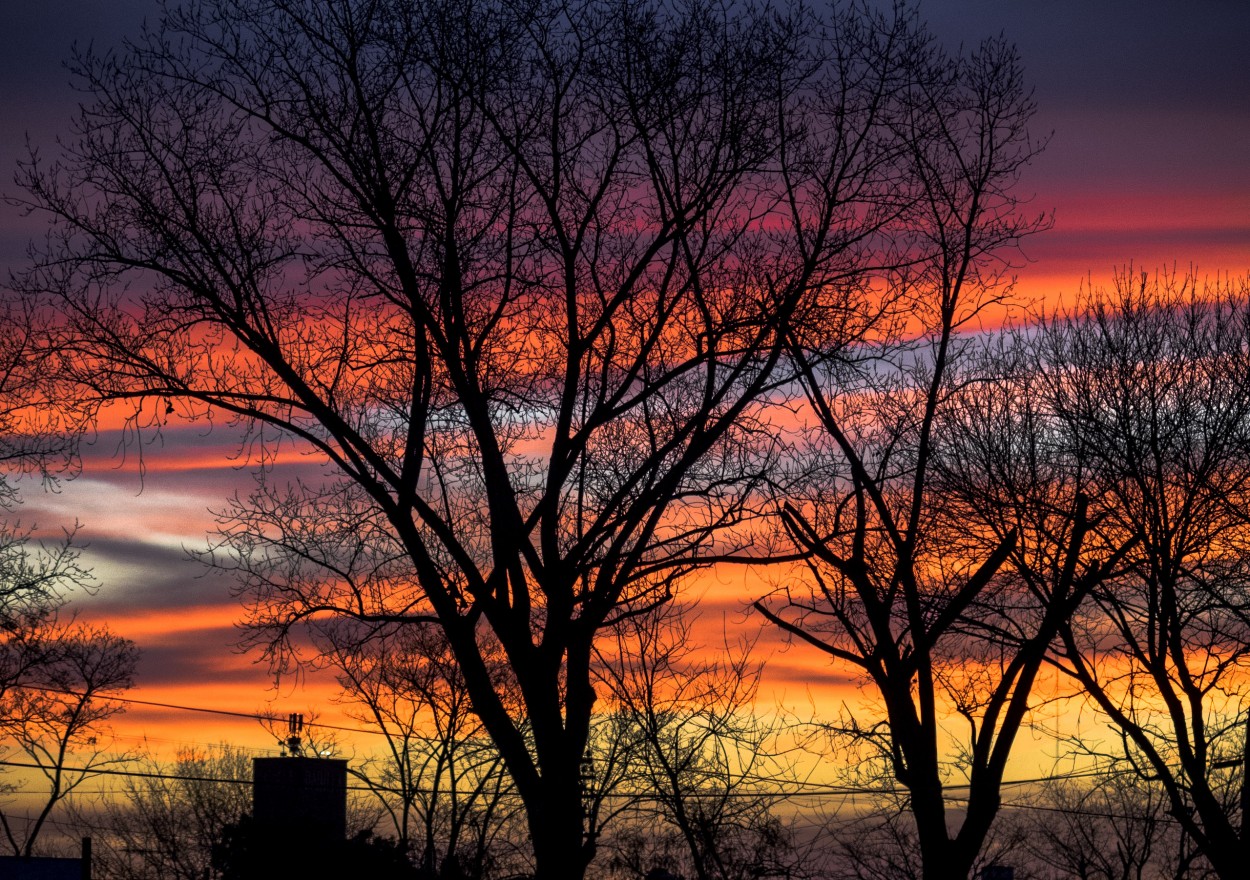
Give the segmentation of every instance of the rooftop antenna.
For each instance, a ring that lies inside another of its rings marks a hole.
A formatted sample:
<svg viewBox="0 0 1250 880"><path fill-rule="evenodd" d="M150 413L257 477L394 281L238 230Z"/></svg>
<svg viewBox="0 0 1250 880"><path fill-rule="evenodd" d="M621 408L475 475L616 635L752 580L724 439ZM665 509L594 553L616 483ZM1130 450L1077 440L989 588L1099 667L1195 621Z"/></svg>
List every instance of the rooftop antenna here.
<svg viewBox="0 0 1250 880"><path fill-rule="evenodd" d="M304 715L297 713L291 713L288 718L288 735L284 743L285 754L290 757L300 757L302 753L302 732L304 725Z"/></svg>

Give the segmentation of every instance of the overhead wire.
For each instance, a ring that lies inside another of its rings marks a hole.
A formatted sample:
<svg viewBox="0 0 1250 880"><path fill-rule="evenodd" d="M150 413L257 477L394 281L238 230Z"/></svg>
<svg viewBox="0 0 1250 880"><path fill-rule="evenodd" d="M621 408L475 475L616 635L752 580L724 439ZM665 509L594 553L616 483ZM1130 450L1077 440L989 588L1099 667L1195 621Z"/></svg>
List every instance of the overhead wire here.
<svg viewBox="0 0 1250 880"><path fill-rule="evenodd" d="M193 706L114 695L101 696L103 698L117 702L172 710L193 712L265 722L282 721L278 716L261 713ZM308 724L317 728L341 732L372 735L386 735L384 731L376 729L352 727L320 722ZM20 683L11 687L56 693L78 697L85 696L81 692L30 683Z"/></svg>
<svg viewBox="0 0 1250 880"><path fill-rule="evenodd" d="M185 711L234 717L262 722L281 722L281 718L275 715L211 708L117 696L108 696L109 700L179 711ZM1092 767L1091 769L1017 779L1003 780L999 785L1006 787L1095 777L1112 771ZM376 728L351 727L315 721L307 722L305 726L320 729L377 736L391 736L387 731ZM838 791L863 794L872 793L892 794L905 793L906 789L900 787L874 788L838 787ZM81 697L81 693L41 685L23 684L14 686ZM817 793L830 791L828 784L792 780L792 784L797 787L807 786ZM970 783L949 783L943 786L945 790L955 791L970 788ZM185 744L209 747L206 743L189 742ZM130 739L145 739L131 735Z"/></svg>
<svg viewBox="0 0 1250 880"><path fill-rule="evenodd" d="M787 799L830 798L853 796L882 796L906 794L906 790L901 788L839 785L826 785L821 787L791 788L780 786L770 789L735 790L715 792L688 792L686 797L735 799L772 797ZM169 772L121 769L114 767L74 767L62 766L63 772L93 775L218 784L251 785L253 780L248 779ZM349 785L347 790L362 791L384 791L396 794L412 793L429 794L448 791L447 789L418 786L403 789L373 781L360 772L353 772L353 777L364 780L369 784L356 786ZM1081 772L1018 780L1003 781L1002 785L1040 784L1099 775L1091 772ZM645 792L615 791L598 793L594 796L612 799L656 800L666 797L661 794ZM37 763L6 760L0 759L0 765L14 768L45 770L44 766ZM967 801L967 797L950 797L953 802ZM951 786L951 790L967 786Z"/></svg>
<svg viewBox="0 0 1250 880"><path fill-rule="evenodd" d="M771 797L788 799L905 796L908 791L902 787L839 785L787 779L785 786L712 793L692 793L696 797L748 798ZM124 703L171 710L215 715L264 722L279 722L280 717L263 713L221 709L110 695L106 699ZM194 782L251 785L251 780L148 771L65 767L67 771L100 775ZM1006 788L1092 778L1118 772L1101 767L1040 776L1002 780L999 788ZM388 737L388 732L377 728L363 728L312 721L307 727L340 732ZM1104 813L1084 813L1078 810L1004 801L1003 807L1040 810L1076 815L1108 815ZM663 795L640 792L610 792L598 796L613 799L656 800ZM369 781L368 785L348 786L351 791L383 791L403 795L402 789ZM82 697L82 693L42 685L21 684L16 687ZM44 769L38 764L0 760L0 766L29 769ZM954 792L968 789L971 783L952 783L944 786L944 790ZM434 789L415 787L408 791L415 793L434 793ZM209 744L191 742L186 745L211 748ZM966 797L949 797L952 802L966 801ZM144 741L147 737L123 736L119 737ZM364 774L352 772L359 779ZM264 750L246 749L252 752Z"/></svg>

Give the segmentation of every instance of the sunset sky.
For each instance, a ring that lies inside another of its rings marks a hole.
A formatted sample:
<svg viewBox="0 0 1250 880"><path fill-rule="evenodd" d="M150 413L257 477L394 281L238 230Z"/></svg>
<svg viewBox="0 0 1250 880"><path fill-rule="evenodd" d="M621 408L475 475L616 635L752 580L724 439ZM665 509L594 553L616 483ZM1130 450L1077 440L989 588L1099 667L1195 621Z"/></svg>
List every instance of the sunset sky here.
<svg viewBox="0 0 1250 880"><path fill-rule="evenodd" d="M1003 32L1018 45L1039 106L1033 131L1052 140L1019 186L1032 211L1054 211L1054 228L1025 244L1032 263L1019 274L1022 294L1051 302L1072 297L1084 283L1104 284L1118 266L1193 268L1206 275L1250 273L1250 88L1250 5L1241 0L1035 0L927 0L920 8L938 35L953 46ZM206 573L185 551L204 547L214 510L235 490L246 491L250 476L232 467L230 433L191 426L167 432L162 445L144 450L146 475L141 482L134 454L124 461L114 456L118 437L103 434L86 452L84 473L53 496L27 486L21 520L51 533L77 520L100 586L95 596L74 601L83 614L136 641L143 651L135 699L238 711L319 712L328 720L351 725L330 701L331 688L313 678L306 690L285 682L276 691L266 669L234 651L241 609L229 594L229 580ZM0 164L12 170L28 139L52 154L57 133L66 130L76 99L61 64L73 42L110 46L156 13L150 0L43 0L8 4L0 28ZM115 726L128 746L145 736L154 744L234 742L260 746L268 740L254 721L135 706ZM806 682L817 695L835 678L819 658L798 649L772 658L770 687L790 701L802 701ZM731 627L758 625L740 611L760 585L736 571L707 581L708 616ZM27 241L40 234L41 222L0 204L0 265L20 268ZM313 465L297 461L278 470L283 477ZM11 172L3 174L3 192L12 194Z"/></svg>

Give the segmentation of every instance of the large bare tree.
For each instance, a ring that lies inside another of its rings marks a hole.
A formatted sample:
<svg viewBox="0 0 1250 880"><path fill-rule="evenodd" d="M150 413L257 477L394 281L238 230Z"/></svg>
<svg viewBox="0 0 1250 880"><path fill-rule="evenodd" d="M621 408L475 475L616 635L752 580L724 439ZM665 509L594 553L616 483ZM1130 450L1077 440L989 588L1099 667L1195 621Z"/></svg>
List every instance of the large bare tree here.
<svg viewBox="0 0 1250 880"><path fill-rule="evenodd" d="M527 808L538 877L580 877L596 848L584 825L580 767L591 726L593 642L605 627L667 601L686 575L745 547L781 434L769 406L794 388L778 367L797 326L828 357L866 337L899 298L870 283L872 269L915 260L916 246L960 249L941 188L959 151L941 156L947 114L984 116L985 162L972 169L971 258L988 248L982 217L1002 214L1006 240L1016 236L997 186L1028 157L1019 139L1022 106L1010 56L974 67L937 55L909 9L881 18L866 5L820 11L703 2L300 0L191 0L116 55L82 57L77 68L88 99L60 161L23 170L29 205L51 217L54 233L22 289L54 300L57 398L85 423L121 405L133 430L157 429L169 418L237 418L259 463L289 440L326 464L326 481L283 487L267 480L226 519L222 550L239 572L257 636L280 666L290 660L291 633L310 618L340 615L383 628L433 620L443 629L472 699ZM502 646L510 680L501 683L488 665L485 644ZM920 100L927 88L954 95L969 105Z"/></svg>
<svg viewBox="0 0 1250 880"><path fill-rule="evenodd" d="M1013 46L994 39L967 54L931 62L944 75L909 87L906 143L914 198L908 263L879 282L907 305L906 321L851 356L826 350L821 339L792 332L790 353L799 366L814 429L807 454L813 476L809 494L792 496L782 507L787 532L810 556L807 577L756 603L757 610L783 630L861 676L877 700L871 717L847 717L846 730L902 788L914 829L915 858L923 878L965 878L973 868L999 808L1001 783L1017 733L1028 716L1033 685L1059 626L1104 568L1080 564L1088 525L1084 499L1068 491L1061 515L1037 529L1013 523L1000 531L976 529L964 502L995 485L996 475L978 471L970 477L977 491L962 494L941 465L983 462L951 442L985 427L995 443L1023 447L1035 441L1022 421L994 423L998 391L971 367L981 319L1000 319L1020 241L1046 225L1046 218L1026 215L1016 189L1021 172L1041 147L1027 129L1034 105ZM1005 576L1012 556L1040 554L1050 564L1043 579L1026 583ZM952 802L946 791L949 784L966 785L967 797Z"/></svg>
<svg viewBox="0 0 1250 880"><path fill-rule="evenodd" d="M1092 757L1151 783L1190 842L1189 851L1208 861L1219 876L1235 876L1245 855L1246 692L1242 680L1247 662L1244 561L1250 378L1246 353L1248 319L1245 280L1224 279L1204 284L1191 276L1122 273L1111 291L1088 292L1072 310L1053 313L983 349L940 421L943 441L934 460L945 503L958 518L950 547L970 558L1012 535L1017 537L997 579L1006 602L993 603L994 589L969 606L960 628L1011 656L1026 644L1035 616L1028 609L1064 610L1037 633L1050 633L1045 659L1067 674L1073 689L1059 694L1096 708L1109 723L1108 730L1058 731L1085 760Z"/></svg>

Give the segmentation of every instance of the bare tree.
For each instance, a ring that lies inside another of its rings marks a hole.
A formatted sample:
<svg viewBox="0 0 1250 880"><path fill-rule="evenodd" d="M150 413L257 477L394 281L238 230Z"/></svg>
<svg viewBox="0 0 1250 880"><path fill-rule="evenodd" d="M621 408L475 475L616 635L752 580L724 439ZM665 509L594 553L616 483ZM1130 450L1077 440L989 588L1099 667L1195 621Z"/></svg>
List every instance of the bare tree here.
<svg viewBox="0 0 1250 880"><path fill-rule="evenodd" d="M4 697L9 686L20 680L37 654L17 649L37 628L48 622L65 601L66 593L74 589L87 590L91 585L90 573L80 565L72 528L57 542L44 541L15 517L21 498L12 477L19 474L36 474L48 482L73 471L72 438L65 435L35 378L41 374L36 338L44 328L32 304L18 297L0 296L0 392L0 512L5 518L0 523L0 642L14 646L0 651L0 698Z"/></svg>
<svg viewBox="0 0 1250 880"><path fill-rule="evenodd" d="M251 755L241 750L223 744L203 751L181 751L171 764L151 759L130 765L137 775L127 777L119 793L114 793L105 804L81 809L85 823L103 823L102 833L96 833L93 854L93 875L108 880L199 880L210 876L212 845L220 838L221 830L251 811Z"/></svg>
<svg viewBox="0 0 1250 880"><path fill-rule="evenodd" d="M373 632L362 638L358 625L340 619L319 625L315 630L326 662L336 668L348 711L383 734L385 743L381 756L365 757L350 772L378 798L400 845L412 848L418 865L431 877L480 879L509 858L507 832L516 809L516 794L498 753L475 714L462 676L442 632L435 625L408 626L385 633ZM492 662L502 671L504 661L499 651Z"/></svg>
<svg viewBox="0 0 1250 880"><path fill-rule="evenodd" d="M862 814L850 817L833 828L830 846L842 856L839 866L843 875L861 880L918 880L923 874L919 843L904 800L887 796Z"/></svg>
<svg viewBox="0 0 1250 880"><path fill-rule="evenodd" d="M968 54L947 58L933 45L912 90L905 142L911 163L912 262L880 282L909 306L908 321L850 359L794 332L791 347L817 428L807 454L813 474L811 494L793 497L782 506L787 532L811 557L807 583L784 588L755 607L786 632L862 675L879 699L872 718L852 718L846 731L904 788L916 838L912 859L924 878L966 877L973 868L999 809L1001 781L1017 734L1028 716L1033 685L1059 626L1106 567L1081 562L1088 522L1084 499L1070 493L1058 525L1024 534L1014 524L999 532L974 529L939 464L958 455L947 449L946 414L963 406L964 364L975 341L959 335L1009 294L1010 259L1021 239L1047 225L1045 218L1023 216L1014 185L1040 147L1026 129L1034 108L1014 47L993 39ZM1021 583L1004 564L1015 555L1039 552L1051 563L1044 580ZM949 803L946 786L967 785L967 802Z"/></svg>
<svg viewBox="0 0 1250 880"><path fill-rule="evenodd" d="M9 775L16 769L23 781L1 786L0 821L6 845L16 855L29 856L55 807L109 758L105 755L108 718L121 708L107 697L131 685L136 658L134 646L103 629L61 618L70 590L92 590L92 576L80 563L72 529L58 541L41 540L35 528L24 528L13 516L20 501L12 474L36 475L46 485L74 471L74 432L67 432L38 379L46 367L37 341L48 319L27 299L5 295L0 296L0 467L0 512L7 517L0 524L0 745ZM34 799L34 810L17 810L14 798Z"/></svg>
<svg viewBox="0 0 1250 880"><path fill-rule="evenodd" d="M1059 665L1109 720L1121 739L1099 750L1162 786L1172 815L1222 878L1243 875L1250 852L1250 829L1245 820L1250 790L1246 785L1248 705L1244 677L1250 659L1245 551L1250 528L1245 512L1250 501L1250 287L1245 279L1202 283L1192 276L1121 274L1112 292L1091 294L1073 312L1055 315L1035 341L1057 434L1080 466L1102 547L1133 542L1124 572L1098 587L1087 610L1064 624Z"/></svg>
<svg viewBox="0 0 1250 880"><path fill-rule="evenodd" d="M618 625L615 644L601 646L599 667L609 714L619 726L618 736L630 740L620 795L631 791L639 796L634 821L641 821L654 832L657 819L673 828L683 844L682 874L704 880L786 875L787 829L775 810L780 799L777 789L792 777L781 723L765 721L755 704L763 662L753 659L751 640L710 649L695 641L693 630L699 616L695 608L672 602L645 616L632 617Z"/></svg>
<svg viewBox="0 0 1250 880"><path fill-rule="evenodd" d="M1052 659L1080 689L1076 696L1104 712L1119 738L1089 737L1073 744L1077 751L1159 784L1172 816L1193 844L1178 848L1177 865L1207 859L1222 877L1238 872L1244 791L1245 693L1238 681L1245 666L1244 565L1247 419L1250 378L1244 353L1247 323L1246 282L1227 280L1204 286L1192 277L1123 274L1112 292L1090 294L1075 308L1009 337L948 421L948 454L938 463L946 485L960 500L965 534L991 540L1009 532L1023 536L1009 559L1013 579L1035 590L1055 581L1061 558L1043 548L1062 546L1063 531L1084 524L1084 563L1101 560L1098 579L1085 578L1090 598L1060 623ZM1018 622L1002 616L989 633L1009 644L1019 640ZM1063 517L1064 498L1080 500L1079 517Z"/></svg>
<svg viewBox="0 0 1250 880"><path fill-rule="evenodd" d="M1154 877L1185 875L1167 871L1171 846L1178 830L1168 814L1166 799L1161 787L1132 773L1112 772L1086 780L1049 782L1029 800L1022 823L1027 849L1039 865L1047 867L1041 877L1077 880L1143 880Z"/></svg>
<svg viewBox="0 0 1250 880"><path fill-rule="evenodd" d="M113 751L108 719L124 710L121 704L109 698L131 686L138 654L132 643L101 628L74 622L66 624L53 621L2 645L5 652L29 652L24 676L7 691L0 706L0 734L25 761L15 762L40 781L41 789L22 787L19 793L39 798L35 810L0 809L0 826L14 855L31 856L41 831L57 805L85 781L98 775L101 769L127 760Z"/></svg>
<svg viewBox="0 0 1250 880"><path fill-rule="evenodd" d="M52 340L62 401L88 423L106 403L130 402L133 430L156 429L170 416L237 418L262 465L280 436L327 463L325 485L262 486L225 525L260 640L281 666L292 630L313 617L338 615L384 625L435 620L442 627L473 701L527 808L539 877L580 877L595 851L584 831L580 772L595 700L590 667L596 635L621 617L663 604L687 575L743 547L779 434L759 400L788 386L776 371L792 325L820 328L826 353L864 337L883 308L864 279L865 266L898 260L911 169L899 147L935 108L903 100L918 28L910 12L886 21L857 6L817 22L798 6L767 9L702 2L461 2L193 0L116 56L81 58L78 71L89 98L61 163L25 167L26 204L53 217L56 232L22 289L53 297L61 319ZM369 536L369 558L303 550L343 525ZM502 646L524 717L512 712L486 662L483 638Z"/></svg>

